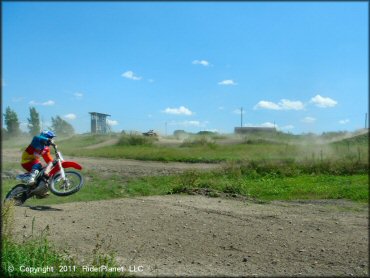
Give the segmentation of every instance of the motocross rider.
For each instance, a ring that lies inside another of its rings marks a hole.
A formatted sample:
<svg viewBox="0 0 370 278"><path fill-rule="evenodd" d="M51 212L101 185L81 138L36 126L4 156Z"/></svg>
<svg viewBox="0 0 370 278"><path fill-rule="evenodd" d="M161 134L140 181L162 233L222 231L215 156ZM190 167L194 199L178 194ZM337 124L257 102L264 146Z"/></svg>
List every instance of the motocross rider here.
<svg viewBox="0 0 370 278"><path fill-rule="evenodd" d="M29 146L25 150L22 155L22 159L21 164L23 168L30 172L30 175L27 181L27 185L33 185L36 177L39 172L42 168L42 165L39 159L41 155L48 166L45 171L46 175L50 170L52 166L53 159L51 155L49 146L54 145L53 138L56 137L55 133L49 130L43 130L38 136L34 136Z"/></svg>

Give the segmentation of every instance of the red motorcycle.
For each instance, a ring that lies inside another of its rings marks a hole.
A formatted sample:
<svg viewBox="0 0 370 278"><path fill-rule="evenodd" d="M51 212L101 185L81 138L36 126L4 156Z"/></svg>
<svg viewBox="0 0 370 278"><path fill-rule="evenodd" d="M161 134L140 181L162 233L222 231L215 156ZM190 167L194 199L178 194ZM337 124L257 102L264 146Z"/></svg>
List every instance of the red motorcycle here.
<svg viewBox="0 0 370 278"><path fill-rule="evenodd" d="M53 145L56 158L53 162L52 167L47 175L45 172L46 168L44 167L36 176L34 184L30 185L26 185L29 178L30 173L21 174L15 178L24 182L13 187L7 194L5 198L5 201L13 200L15 205L20 206L28 199L34 196L44 196L49 190L54 194L58 196L67 196L78 192L82 187L84 183L83 177L79 172L72 170L63 170L67 168L72 168L78 170L82 170L82 166L75 162L71 161L64 161L62 154L58 150L56 145Z"/></svg>

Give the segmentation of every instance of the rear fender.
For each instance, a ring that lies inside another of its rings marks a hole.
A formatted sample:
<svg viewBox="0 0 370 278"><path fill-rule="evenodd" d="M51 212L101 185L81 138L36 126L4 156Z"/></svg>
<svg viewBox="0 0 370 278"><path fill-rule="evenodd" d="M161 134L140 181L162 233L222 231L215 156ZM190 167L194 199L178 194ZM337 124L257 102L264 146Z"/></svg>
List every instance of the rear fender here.
<svg viewBox="0 0 370 278"><path fill-rule="evenodd" d="M71 161L63 161L62 163L62 167L65 168L73 168L78 170L82 170L82 166L79 164L75 162ZM57 165L50 171L49 176L54 176L58 171L59 173L60 169L58 165Z"/></svg>

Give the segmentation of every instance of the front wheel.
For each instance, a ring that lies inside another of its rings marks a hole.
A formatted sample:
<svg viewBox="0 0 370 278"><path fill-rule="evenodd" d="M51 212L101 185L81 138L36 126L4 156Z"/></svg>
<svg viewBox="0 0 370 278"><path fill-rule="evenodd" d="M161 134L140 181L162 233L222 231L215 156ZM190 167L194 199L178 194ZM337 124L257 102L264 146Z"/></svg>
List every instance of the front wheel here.
<svg viewBox="0 0 370 278"><path fill-rule="evenodd" d="M14 203L14 205L19 206L21 205L27 200L28 196L29 187L27 185L23 184L19 184L15 186L7 193L4 202L13 201Z"/></svg>
<svg viewBox="0 0 370 278"><path fill-rule="evenodd" d="M65 180L63 180L61 174L57 173L52 179L49 186L50 191L54 194L58 196L67 196L75 193L81 189L84 183L83 178L81 174L75 171L65 171Z"/></svg>

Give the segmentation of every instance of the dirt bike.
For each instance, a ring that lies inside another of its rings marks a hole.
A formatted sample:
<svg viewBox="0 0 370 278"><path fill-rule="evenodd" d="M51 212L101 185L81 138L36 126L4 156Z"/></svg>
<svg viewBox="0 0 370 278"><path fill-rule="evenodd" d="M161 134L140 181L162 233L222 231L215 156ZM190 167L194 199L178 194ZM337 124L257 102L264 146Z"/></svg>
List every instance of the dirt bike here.
<svg viewBox="0 0 370 278"><path fill-rule="evenodd" d="M56 145L52 144L56 157L52 164L51 168L48 174L45 173L46 167L45 167L36 175L34 184L28 185L27 183L30 173L21 174L16 177L17 180L21 180L23 183L14 186L7 194L4 201L8 201L13 200L15 205L20 206L28 199L34 196L42 196L50 190L54 194L58 196L68 196L77 192L81 189L84 183L83 176L78 172L71 170L63 170L66 168L73 168L78 170L82 170L82 166L75 162L71 161L64 161L62 154L58 150Z"/></svg>
<svg viewBox="0 0 370 278"><path fill-rule="evenodd" d="M142 135L150 137L157 137L157 134L153 131L155 130L150 130L147 132L142 133Z"/></svg>

